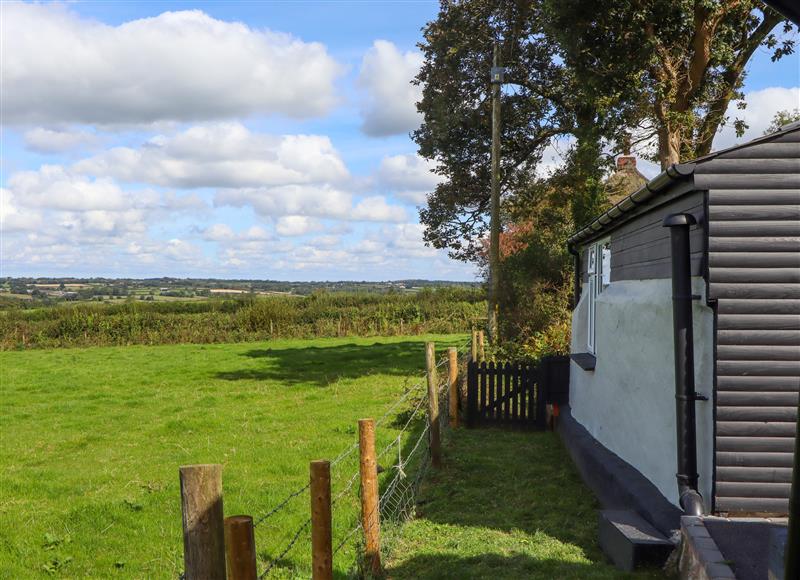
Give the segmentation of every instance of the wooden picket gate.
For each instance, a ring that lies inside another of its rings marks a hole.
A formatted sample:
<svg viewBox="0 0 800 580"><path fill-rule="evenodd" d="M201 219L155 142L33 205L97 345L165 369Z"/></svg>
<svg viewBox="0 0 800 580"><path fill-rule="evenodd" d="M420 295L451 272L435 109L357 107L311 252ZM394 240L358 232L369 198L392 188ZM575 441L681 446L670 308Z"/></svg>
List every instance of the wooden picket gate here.
<svg viewBox="0 0 800 580"><path fill-rule="evenodd" d="M467 427L496 426L535 430L543 430L546 426L546 405L552 403L563 404L567 403L569 384L569 357L545 357L538 366L517 363L469 362L467 370Z"/></svg>

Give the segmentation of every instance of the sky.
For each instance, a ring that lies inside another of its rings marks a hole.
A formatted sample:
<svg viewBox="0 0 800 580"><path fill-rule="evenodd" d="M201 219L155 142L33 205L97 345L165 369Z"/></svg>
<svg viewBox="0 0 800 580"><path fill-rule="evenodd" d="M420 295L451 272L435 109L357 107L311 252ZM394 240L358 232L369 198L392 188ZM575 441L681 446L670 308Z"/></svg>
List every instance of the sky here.
<svg viewBox="0 0 800 580"><path fill-rule="evenodd" d="M421 124L415 105L421 89L410 84L423 60L417 47L424 24L437 16L437 2L116 2L0 3L2 127L0 131L0 276L202 277L307 280L475 279L475 269L423 244L417 209L438 181L430 163L418 156L409 134ZM739 140L729 128L718 133L714 146L720 148L761 135L776 111L800 107L800 58L797 54L772 64L766 49L759 49L749 66L745 86L748 108L731 114L746 119L751 129ZM656 167L640 161L640 168L648 177L659 173ZM548 153L545 164L558 164L555 148Z"/></svg>

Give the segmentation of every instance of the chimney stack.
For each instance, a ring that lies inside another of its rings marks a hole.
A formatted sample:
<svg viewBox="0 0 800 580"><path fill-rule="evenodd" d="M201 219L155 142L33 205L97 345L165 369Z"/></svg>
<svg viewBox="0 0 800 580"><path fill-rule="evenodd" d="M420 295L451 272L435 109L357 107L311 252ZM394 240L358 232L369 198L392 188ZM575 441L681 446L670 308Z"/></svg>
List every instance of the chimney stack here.
<svg viewBox="0 0 800 580"><path fill-rule="evenodd" d="M631 155L620 155L617 159L616 163L618 171L636 171L636 157Z"/></svg>

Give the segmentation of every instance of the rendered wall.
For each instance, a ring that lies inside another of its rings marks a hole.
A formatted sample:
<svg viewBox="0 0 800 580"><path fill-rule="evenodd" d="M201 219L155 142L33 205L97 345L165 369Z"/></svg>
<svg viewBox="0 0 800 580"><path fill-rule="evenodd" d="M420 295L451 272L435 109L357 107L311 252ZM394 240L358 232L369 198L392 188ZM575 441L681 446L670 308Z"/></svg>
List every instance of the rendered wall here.
<svg viewBox="0 0 800 580"><path fill-rule="evenodd" d="M676 474L676 437L672 302L671 280L616 280L598 296L596 304L596 369L586 372L573 362L571 366L570 401L573 416L602 444L638 470L657 487L671 503L678 505ZM713 398L713 313L703 299L694 302L695 375L697 392ZM713 466L713 402L697 401L697 423L699 487L708 508L711 497ZM573 314L572 353L587 352L588 288L585 284L580 301ZM705 288L702 278L693 278L693 293L704 296Z"/></svg>

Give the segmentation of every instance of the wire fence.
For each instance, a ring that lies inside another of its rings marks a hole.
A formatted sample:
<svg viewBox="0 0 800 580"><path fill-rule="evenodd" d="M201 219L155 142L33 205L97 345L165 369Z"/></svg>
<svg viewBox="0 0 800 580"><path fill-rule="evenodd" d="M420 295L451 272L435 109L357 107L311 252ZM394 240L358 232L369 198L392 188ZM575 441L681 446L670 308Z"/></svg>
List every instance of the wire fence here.
<svg viewBox="0 0 800 580"><path fill-rule="evenodd" d="M375 421L376 437L386 442L376 454L379 474L379 508L381 532L381 559L387 561L399 537L402 525L414 516L420 486L431 464L430 447L430 423L426 420L428 411L427 374L407 378L402 395ZM258 558L264 567L258 578L269 578L280 571L283 578L287 573L293 577L300 571L288 556L301 545L307 546L311 519L296 515L308 513L310 483L297 488L253 520L257 531L268 529L270 540L268 548L259 550ZM349 557L351 571L356 571L364 533L361 522L359 488L358 443L357 439L330 461L331 474L334 556ZM444 441L449 431L448 411L449 394L447 373L440 370L449 362L445 355L435 366L438 382L436 391L439 405L439 430ZM461 360L469 355L469 341L457 348ZM284 541L276 542L275 535L283 537Z"/></svg>

